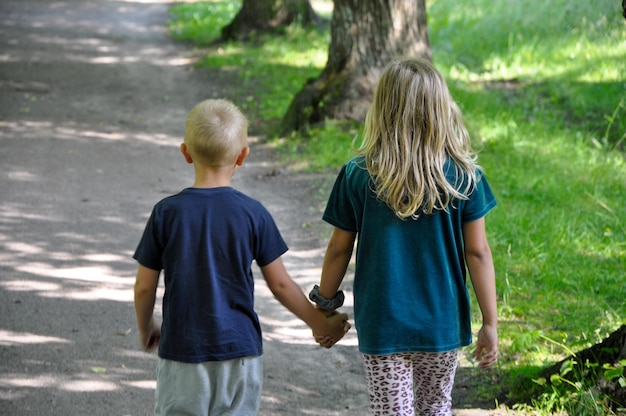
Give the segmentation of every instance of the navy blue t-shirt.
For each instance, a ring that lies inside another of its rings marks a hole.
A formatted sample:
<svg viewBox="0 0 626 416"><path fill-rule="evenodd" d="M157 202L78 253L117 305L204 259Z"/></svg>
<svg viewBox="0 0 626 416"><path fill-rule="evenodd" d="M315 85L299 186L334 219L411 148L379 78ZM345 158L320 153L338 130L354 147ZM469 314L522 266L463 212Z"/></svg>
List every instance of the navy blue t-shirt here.
<svg viewBox="0 0 626 416"><path fill-rule="evenodd" d="M262 354L261 328L254 307L254 283L251 266L254 260L261 267L271 263L287 251L287 246L282 238L272 217L261 203L230 187L212 188L188 188L175 195L166 198L155 205L137 249L133 257L143 266L164 272L165 291L163 301L163 319L159 353L161 358L182 362L195 363L210 361L221 361Z"/></svg>

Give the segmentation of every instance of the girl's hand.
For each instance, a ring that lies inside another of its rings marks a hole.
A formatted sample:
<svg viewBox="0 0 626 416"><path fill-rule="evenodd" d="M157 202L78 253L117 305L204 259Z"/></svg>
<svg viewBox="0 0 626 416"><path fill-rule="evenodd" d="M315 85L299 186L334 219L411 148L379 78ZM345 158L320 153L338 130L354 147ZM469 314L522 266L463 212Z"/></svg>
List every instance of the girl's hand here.
<svg viewBox="0 0 626 416"><path fill-rule="evenodd" d="M492 366L497 362L498 356L498 336L496 327L492 325L483 325L478 334L477 347L473 357L479 362L479 368L487 368Z"/></svg>
<svg viewBox="0 0 626 416"><path fill-rule="evenodd" d="M321 334L313 333L316 342L326 348L330 348L341 339L350 330L351 326L348 321L348 314L340 314L335 311L320 311L326 315L326 327L325 334Z"/></svg>

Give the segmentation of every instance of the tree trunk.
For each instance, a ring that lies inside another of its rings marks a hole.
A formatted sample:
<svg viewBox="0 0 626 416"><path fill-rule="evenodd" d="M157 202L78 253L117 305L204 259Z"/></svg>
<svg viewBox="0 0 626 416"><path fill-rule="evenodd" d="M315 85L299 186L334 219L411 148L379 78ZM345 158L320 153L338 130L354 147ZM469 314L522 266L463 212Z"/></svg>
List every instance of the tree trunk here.
<svg viewBox="0 0 626 416"><path fill-rule="evenodd" d="M284 133L305 128L310 124L321 122L328 118L363 120L373 96L381 71L390 60L398 56L419 56L432 57L428 38L425 0L335 0L331 25L331 39L327 63L319 78L310 80L294 98L283 120L282 125Z"/></svg>
<svg viewBox="0 0 626 416"><path fill-rule="evenodd" d="M575 363L574 368L578 367L582 370L585 363L614 364L622 359L626 359L626 325L622 325L621 327L612 333L603 341L577 353L573 357L569 357L553 365L542 370L538 375L549 381L551 375L559 373L563 364L567 361L574 360Z"/></svg>
<svg viewBox="0 0 626 416"><path fill-rule="evenodd" d="M232 40L248 40L253 34L267 32L272 32L283 26L289 25L295 21L299 21L304 25L310 24L318 21L319 19L311 5L309 0L243 0L241 9L232 21L221 30L221 41Z"/></svg>
<svg viewBox="0 0 626 416"><path fill-rule="evenodd" d="M537 377L545 378L546 382L550 382L551 376L555 374L560 374L563 364L567 361L574 360L573 370L562 377L570 379L586 372L589 367L589 363L594 364L598 364L597 368L602 369L603 364L615 365L621 360L626 359L626 325L622 325L620 328L613 332L603 341L577 353L573 357L569 357L553 365L542 370ZM597 384L600 391L612 398L616 402L626 406L626 388L620 386L617 380L610 381L602 379L602 374L600 374Z"/></svg>

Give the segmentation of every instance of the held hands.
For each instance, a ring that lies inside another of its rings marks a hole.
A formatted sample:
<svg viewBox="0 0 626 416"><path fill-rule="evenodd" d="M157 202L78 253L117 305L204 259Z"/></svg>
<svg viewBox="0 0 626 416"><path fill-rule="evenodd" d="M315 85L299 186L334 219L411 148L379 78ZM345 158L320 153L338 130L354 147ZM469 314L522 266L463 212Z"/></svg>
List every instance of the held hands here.
<svg viewBox="0 0 626 416"><path fill-rule="evenodd" d="M348 320L348 314L341 314L335 311L325 311L319 310L319 312L325 315L326 319L323 333L319 333L313 332L313 335L317 343L326 348L330 348L341 339L350 330L351 326Z"/></svg>
<svg viewBox="0 0 626 416"><path fill-rule="evenodd" d="M497 328L492 325L483 325L478 334L477 347L473 357L478 361L479 368L487 368L493 366L496 362L498 358L498 339Z"/></svg>

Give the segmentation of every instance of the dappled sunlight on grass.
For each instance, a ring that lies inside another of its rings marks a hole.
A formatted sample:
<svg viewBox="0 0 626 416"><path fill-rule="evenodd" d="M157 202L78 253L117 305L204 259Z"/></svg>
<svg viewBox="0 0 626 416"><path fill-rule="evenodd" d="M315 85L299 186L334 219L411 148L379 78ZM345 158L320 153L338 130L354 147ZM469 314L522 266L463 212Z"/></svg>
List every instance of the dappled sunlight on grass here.
<svg viewBox="0 0 626 416"><path fill-rule="evenodd" d="M327 53L322 53L322 52L315 54L305 51L293 51L293 50L282 52L277 44L275 48L270 47L265 49L265 53L273 54L277 58L268 60L267 64L288 64L297 68L304 68L308 69L312 67L317 69L320 73L326 63L327 59ZM292 63L298 63L295 65Z"/></svg>
<svg viewBox="0 0 626 416"><path fill-rule="evenodd" d="M623 272L626 268L626 229L623 197L626 193L626 160L623 154L610 149L605 143L606 115L612 113L622 94L619 83L573 82L568 77L584 76L584 71L563 73L564 84L553 82L533 86L532 81L513 83L497 90L488 84L466 83L461 76L450 85L462 108L480 152L479 163L484 167L500 205L487 217L487 227L497 271L503 364L508 369L522 364L543 366L547 362L560 360L567 352L541 338L546 335L577 351L602 339L622 323L626 296ZM590 132L585 129L589 123L576 120L576 114L596 112L598 130ZM622 119L613 126L609 140L624 131L623 111L618 113ZM612 62L606 74L615 73L622 63ZM474 302L474 316L481 316ZM502 78L510 80L512 75L507 73ZM597 92L599 100L589 99Z"/></svg>
<svg viewBox="0 0 626 416"><path fill-rule="evenodd" d="M200 45L209 44L217 40L221 34L221 28L227 25L234 17L241 6L241 1L205 0L205 1L179 5L171 9L175 17L169 24L169 30L173 35L182 40L192 40Z"/></svg>
<svg viewBox="0 0 626 416"><path fill-rule="evenodd" d="M606 0L584 5L565 0L548 4L538 2L496 3L473 0L473 7L489 11L489 16L480 17L456 8L446 0L432 1L429 10L429 27L435 62L454 81L452 87L480 92L492 102L499 102L501 108L485 108L489 104L464 93L459 100L470 123L481 121L484 136L514 134L516 141L538 141L535 129L528 129L529 136L516 134L511 128L523 123L535 123L540 131L544 124L549 130L546 135L566 135L605 146L622 141L626 128L626 117L619 107L626 96L622 77L626 70L626 28L618 3ZM609 116L618 115L607 129ZM555 127L568 130L556 131ZM481 120L487 113L489 118ZM545 146L546 140L539 140Z"/></svg>
<svg viewBox="0 0 626 416"><path fill-rule="evenodd" d="M329 33L327 29L307 28L295 24L286 28L282 36L271 36L261 35L251 43L231 42L206 48L203 52L205 56L200 61L199 65L204 68L219 70L222 76L227 73L238 78L238 82L231 93L233 101L248 115L253 126L269 131L276 128L279 121L285 113L292 98L307 80L318 76L325 64L328 56L327 46L329 41ZM208 45L219 37L220 20L230 21L239 8L227 8L226 2L216 1L178 6L174 8L174 17L169 26L172 34L180 40L191 40L200 45Z"/></svg>

